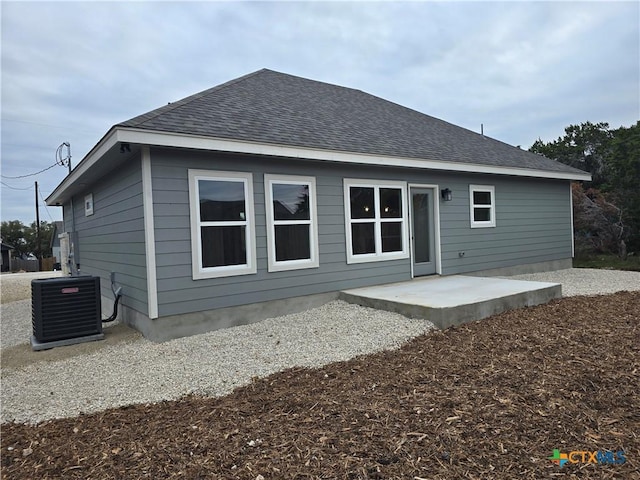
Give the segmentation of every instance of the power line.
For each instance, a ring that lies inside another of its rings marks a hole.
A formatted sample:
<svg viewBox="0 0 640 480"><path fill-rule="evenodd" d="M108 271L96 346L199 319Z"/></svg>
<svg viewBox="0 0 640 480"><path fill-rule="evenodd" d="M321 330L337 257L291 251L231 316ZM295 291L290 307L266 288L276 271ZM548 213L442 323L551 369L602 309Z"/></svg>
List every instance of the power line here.
<svg viewBox="0 0 640 480"><path fill-rule="evenodd" d="M48 215L53 223L54 221L46 203L42 195L42 194L41 190L38 190L38 191L40 198L42 201L46 211L47 211Z"/></svg>
<svg viewBox="0 0 640 480"><path fill-rule="evenodd" d="M0 181L0 185L1 184L5 187L14 190L18 190L22 191L27 190L29 190L33 187L21 188L14 187L10 185L9 185L4 182Z"/></svg>
<svg viewBox="0 0 640 480"><path fill-rule="evenodd" d="M61 166L67 166L70 174L72 169L71 164L71 147L69 142L63 142L56 150L55 159L56 157L56 163ZM65 146L67 149L67 155L63 159L63 150Z"/></svg>
<svg viewBox="0 0 640 480"><path fill-rule="evenodd" d="M58 163L57 162L52 165L44 169L34 173L18 176L13 176L1 175L0 173L0 177L8 179L19 179L37 175L46 171L58 165Z"/></svg>

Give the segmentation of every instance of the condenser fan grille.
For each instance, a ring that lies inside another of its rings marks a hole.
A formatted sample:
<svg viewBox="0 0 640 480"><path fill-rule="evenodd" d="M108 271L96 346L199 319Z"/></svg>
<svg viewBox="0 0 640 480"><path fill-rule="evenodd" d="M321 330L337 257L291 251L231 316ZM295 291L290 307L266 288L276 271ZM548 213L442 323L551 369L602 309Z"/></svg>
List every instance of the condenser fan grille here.
<svg viewBox="0 0 640 480"><path fill-rule="evenodd" d="M38 342L49 342L93 335L102 334L100 282L100 277L83 276L32 280L32 313L33 335Z"/></svg>

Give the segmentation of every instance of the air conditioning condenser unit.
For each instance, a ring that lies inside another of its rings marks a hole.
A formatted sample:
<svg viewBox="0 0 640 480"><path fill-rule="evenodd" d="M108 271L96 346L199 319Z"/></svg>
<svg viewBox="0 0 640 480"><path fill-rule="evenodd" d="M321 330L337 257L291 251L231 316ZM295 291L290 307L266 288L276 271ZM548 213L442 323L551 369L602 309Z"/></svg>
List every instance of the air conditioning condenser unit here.
<svg viewBox="0 0 640 480"><path fill-rule="evenodd" d="M91 276L75 276L32 280L32 318L33 334L31 338L31 345L33 350L42 350L60 346L103 339L101 305L100 278Z"/></svg>

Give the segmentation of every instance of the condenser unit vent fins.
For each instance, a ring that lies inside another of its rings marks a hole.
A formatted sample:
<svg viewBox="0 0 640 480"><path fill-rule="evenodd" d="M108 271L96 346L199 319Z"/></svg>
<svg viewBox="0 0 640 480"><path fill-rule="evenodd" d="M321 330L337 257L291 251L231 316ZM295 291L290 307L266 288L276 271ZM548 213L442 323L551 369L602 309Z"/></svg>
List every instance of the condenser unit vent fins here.
<svg viewBox="0 0 640 480"><path fill-rule="evenodd" d="M68 277L32 280L32 313L33 335L38 343L52 342L89 336L102 335L100 277L80 276L78 277Z"/></svg>

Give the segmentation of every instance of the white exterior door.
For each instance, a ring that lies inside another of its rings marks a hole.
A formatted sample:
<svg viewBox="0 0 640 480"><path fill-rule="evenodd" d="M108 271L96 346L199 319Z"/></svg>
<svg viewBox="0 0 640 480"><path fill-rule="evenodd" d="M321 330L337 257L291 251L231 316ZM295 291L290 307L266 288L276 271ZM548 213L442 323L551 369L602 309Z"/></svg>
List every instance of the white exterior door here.
<svg viewBox="0 0 640 480"><path fill-rule="evenodd" d="M437 190L433 188L425 188L411 187L410 192L411 230L411 240L413 271L413 276L421 276L436 274L435 241L435 215L434 204Z"/></svg>

